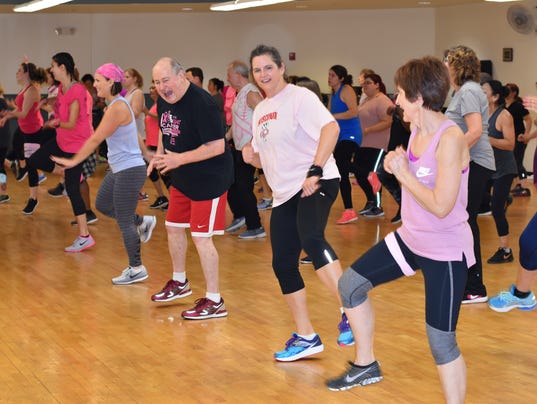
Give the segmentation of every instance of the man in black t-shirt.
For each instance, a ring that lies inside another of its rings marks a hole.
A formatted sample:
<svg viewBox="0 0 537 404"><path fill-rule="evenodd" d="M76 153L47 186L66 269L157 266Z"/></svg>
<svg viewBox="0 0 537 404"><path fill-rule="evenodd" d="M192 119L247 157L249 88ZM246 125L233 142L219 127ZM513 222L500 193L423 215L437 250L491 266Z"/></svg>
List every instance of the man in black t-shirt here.
<svg viewBox="0 0 537 404"><path fill-rule="evenodd" d="M196 300L196 305L191 309L183 311L182 316L187 319L202 319L228 316L227 312L219 291L218 253L211 237L215 234L224 234L227 191L233 180L232 157L224 138L224 133L218 108L212 96L204 90L190 83L186 78L184 68L176 61L170 58L162 58L153 66L153 79L158 93L157 110L160 129L159 142L156 153L148 167L148 173L155 167L162 173L170 173L171 181L169 206L166 218L166 225L169 249L173 266L173 278L169 280L162 290L152 296L152 301L165 302L192 295L185 268L187 245L186 228L190 228L192 239L198 252L207 287L206 297Z"/></svg>

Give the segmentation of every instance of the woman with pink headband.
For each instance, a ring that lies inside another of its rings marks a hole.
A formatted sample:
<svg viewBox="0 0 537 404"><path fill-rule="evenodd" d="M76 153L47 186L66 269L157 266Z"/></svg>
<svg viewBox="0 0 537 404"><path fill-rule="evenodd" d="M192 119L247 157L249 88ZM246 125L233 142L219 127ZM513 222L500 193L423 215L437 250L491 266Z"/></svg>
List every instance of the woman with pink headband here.
<svg viewBox="0 0 537 404"><path fill-rule="evenodd" d="M140 243L148 241L156 224L156 216L140 216L135 213L138 200L138 193L145 182L146 176L146 168L142 155L141 149L145 151L137 133L134 115L129 103L121 95L124 73L120 67L112 63L107 63L96 69L94 86L98 96L105 99L108 105L100 124L96 129L94 135L87 140L77 154L70 158L51 157L55 162L66 167L71 167L81 163L90 154L97 148L100 143L106 140L108 148L108 159L110 170L102 182L97 195L96 208L103 214L116 220L122 234L124 244L129 260L129 265L119 276L112 279L113 284L124 285L142 281L148 278L148 273L141 260Z"/></svg>

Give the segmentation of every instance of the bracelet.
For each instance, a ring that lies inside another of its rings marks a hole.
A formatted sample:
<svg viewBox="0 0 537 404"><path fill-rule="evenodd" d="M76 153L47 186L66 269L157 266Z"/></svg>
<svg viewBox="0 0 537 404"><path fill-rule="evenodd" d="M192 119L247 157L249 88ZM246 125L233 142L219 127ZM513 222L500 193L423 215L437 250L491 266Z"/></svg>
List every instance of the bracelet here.
<svg viewBox="0 0 537 404"><path fill-rule="evenodd" d="M309 169L307 172L307 178L314 176L322 177L323 175L323 170L320 166L313 164Z"/></svg>

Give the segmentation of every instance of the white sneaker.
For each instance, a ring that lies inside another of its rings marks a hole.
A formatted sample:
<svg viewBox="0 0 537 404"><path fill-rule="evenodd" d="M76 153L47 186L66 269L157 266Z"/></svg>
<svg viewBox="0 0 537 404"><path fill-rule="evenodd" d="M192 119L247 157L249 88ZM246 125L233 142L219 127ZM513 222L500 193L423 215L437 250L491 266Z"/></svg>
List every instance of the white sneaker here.
<svg viewBox="0 0 537 404"><path fill-rule="evenodd" d="M146 268L142 265L141 270L137 271L130 266L125 269L120 276L116 277L112 279L112 283L118 285L126 285L142 281L148 278L148 274Z"/></svg>
<svg viewBox="0 0 537 404"><path fill-rule="evenodd" d="M155 228L157 220L156 216L143 216L143 220L142 222L138 227L138 231L140 238L141 243L145 243L149 241L151 237L154 228Z"/></svg>

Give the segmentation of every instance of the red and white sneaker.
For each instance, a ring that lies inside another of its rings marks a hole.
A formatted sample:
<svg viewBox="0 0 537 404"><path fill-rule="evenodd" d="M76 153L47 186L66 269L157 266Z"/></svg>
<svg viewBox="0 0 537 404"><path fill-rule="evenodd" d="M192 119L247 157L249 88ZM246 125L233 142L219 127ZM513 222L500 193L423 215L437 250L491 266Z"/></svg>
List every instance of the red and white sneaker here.
<svg viewBox="0 0 537 404"><path fill-rule="evenodd" d="M463 304L483 303L488 301L488 296L484 295L475 294L465 294L462 301L462 305Z"/></svg>
<svg viewBox="0 0 537 404"><path fill-rule="evenodd" d="M222 299L217 303L207 298L201 298L195 301L195 307L191 309L183 311L182 314L183 318L187 319L196 320L223 317L227 316L227 311L225 307L224 300Z"/></svg>
<svg viewBox="0 0 537 404"><path fill-rule="evenodd" d="M181 298L186 297L192 294L192 290L191 290L188 280L183 283L173 280L173 279L168 281L164 287L160 292L156 293L151 296L151 300L157 302L166 302Z"/></svg>

